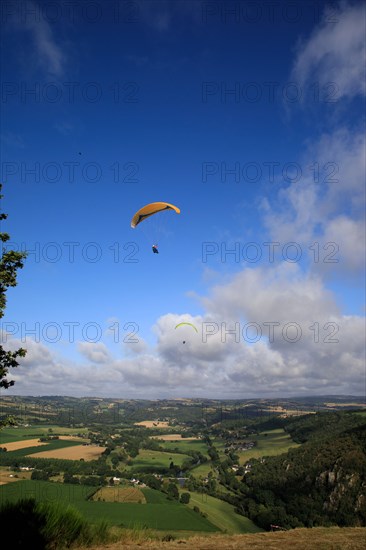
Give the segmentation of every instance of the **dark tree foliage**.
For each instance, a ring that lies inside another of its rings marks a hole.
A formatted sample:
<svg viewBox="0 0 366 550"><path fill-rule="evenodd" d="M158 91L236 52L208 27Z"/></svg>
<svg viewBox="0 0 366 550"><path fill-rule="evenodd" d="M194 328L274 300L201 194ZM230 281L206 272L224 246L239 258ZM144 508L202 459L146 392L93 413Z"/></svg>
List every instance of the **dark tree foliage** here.
<svg viewBox="0 0 366 550"><path fill-rule="evenodd" d="M40 550L46 550L47 546L47 537L43 534L46 524L46 516L40 512L34 499L24 499L14 503L7 503L1 508L0 513L1 523L3 527L1 540L4 548L17 548L21 549L32 548Z"/></svg>
<svg viewBox="0 0 366 550"><path fill-rule="evenodd" d="M180 498L180 502L183 504L188 504L190 500L190 494L189 492L185 492L181 494Z"/></svg>
<svg viewBox="0 0 366 550"><path fill-rule="evenodd" d="M253 520L258 526L268 529L274 524L283 528L327 526L331 525L346 526L366 526L366 501L364 494L366 483L366 429L365 418L362 414L342 412L304 418L297 423L296 431L299 438L306 437L307 441L299 449L290 449L286 455L265 458L264 463L252 461L252 470L242 479L245 490L238 509Z"/></svg>
<svg viewBox="0 0 366 550"><path fill-rule="evenodd" d="M2 245L0 264L0 318L3 318L6 305L6 292L9 287L15 287L17 283L17 270L23 268L24 260L26 256L26 252L17 252L12 250L8 250ZM14 368L18 366L18 357L24 357L26 353L26 349L20 348L15 351L5 350L0 343L0 388L8 389L10 386L14 385L14 381L7 378L9 369ZM9 233L0 232L0 241L5 244L10 238ZM0 212L0 221L7 219L7 214ZM0 183L0 193L1 193L2 186ZM0 199L4 196L0 194Z"/></svg>
<svg viewBox="0 0 366 550"><path fill-rule="evenodd" d="M360 425L360 415L355 411L337 411L330 414L327 412L320 412L315 415L311 414L300 417L288 422L284 428L291 436L294 441L301 443L311 440L321 439L329 436L330 433L334 434L339 433L354 426Z"/></svg>
<svg viewBox="0 0 366 550"><path fill-rule="evenodd" d="M167 487L166 491L168 495L168 498L178 500L179 498L179 492L177 487L175 484L175 483L170 482L168 486Z"/></svg>

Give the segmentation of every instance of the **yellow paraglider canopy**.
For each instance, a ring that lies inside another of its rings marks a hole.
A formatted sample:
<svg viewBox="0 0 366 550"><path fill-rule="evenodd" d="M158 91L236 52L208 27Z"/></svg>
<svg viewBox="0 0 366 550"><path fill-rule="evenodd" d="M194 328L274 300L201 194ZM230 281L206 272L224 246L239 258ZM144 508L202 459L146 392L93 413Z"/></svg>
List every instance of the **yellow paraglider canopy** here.
<svg viewBox="0 0 366 550"><path fill-rule="evenodd" d="M174 210L178 214L180 213L180 209L172 204L165 202L155 202L147 205L138 210L133 217L131 221L131 227L134 228L140 223L148 217L160 212L167 210Z"/></svg>

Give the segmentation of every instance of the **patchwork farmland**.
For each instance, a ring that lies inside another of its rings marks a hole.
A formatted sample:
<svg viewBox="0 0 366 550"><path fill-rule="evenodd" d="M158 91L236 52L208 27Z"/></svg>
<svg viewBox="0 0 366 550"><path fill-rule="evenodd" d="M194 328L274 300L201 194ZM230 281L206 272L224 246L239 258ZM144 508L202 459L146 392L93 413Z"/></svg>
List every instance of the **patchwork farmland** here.
<svg viewBox="0 0 366 550"><path fill-rule="evenodd" d="M236 534L256 532L266 528L265 521L271 517L270 493L266 490L260 494L266 503L256 503L252 479L257 475L265 476L272 456L280 459L272 464L281 465L287 455L294 457L301 441L292 437L292 419L276 418L240 418L234 406L233 418L220 422L220 418L230 415L230 407L217 411L214 406L205 407L205 423L196 404L164 405L158 415L152 404L148 407L137 402L134 417L131 401L126 404L126 416L120 408L114 411L116 403L97 399L94 403L98 411L94 418L108 419L98 423L61 426L51 422L52 414L45 423L7 427L0 432L0 503L15 502L25 498L34 498L35 502L74 507L82 517L95 527L102 521L115 530L131 529L141 532L146 528L163 533L188 536L221 532ZM316 415L312 414L298 419L296 426L305 426L305 433ZM353 422L354 427L363 420L363 412L350 416L345 415L342 422Z"/></svg>

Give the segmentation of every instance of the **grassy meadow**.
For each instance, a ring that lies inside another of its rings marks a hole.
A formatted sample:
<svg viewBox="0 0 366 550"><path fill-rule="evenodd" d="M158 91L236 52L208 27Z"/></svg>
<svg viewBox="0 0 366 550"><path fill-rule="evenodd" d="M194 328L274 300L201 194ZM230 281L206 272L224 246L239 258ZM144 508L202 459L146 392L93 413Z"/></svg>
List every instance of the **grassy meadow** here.
<svg viewBox="0 0 366 550"><path fill-rule="evenodd" d="M222 531L229 534L244 533L252 533L263 531L251 521L245 517L235 513L234 507L230 504L206 494L202 494L195 492L190 492L191 497L190 498L189 506L193 508L193 506L198 506L200 510L206 514L208 519Z"/></svg>
<svg viewBox="0 0 366 550"><path fill-rule="evenodd" d="M6 427L0 431L0 446L5 446L6 443L27 439L32 439L36 437L43 437L51 435L65 435L88 434L88 428L67 428L49 424L40 426L38 425L27 427L23 426L15 427Z"/></svg>
<svg viewBox="0 0 366 550"><path fill-rule="evenodd" d="M167 441L163 441L159 440L159 445L165 449L173 452L177 449L179 449L179 452L182 453L189 451L201 452L203 455L207 456L207 445L200 440L185 440L184 438L181 440Z"/></svg>
<svg viewBox="0 0 366 550"><path fill-rule="evenodd" d="M154 497L152 490L145 492L146 503L108 502L88 500L95 493L95 488L78 485L26 480L22 480L15 483L0 486L0 505L8 501L13 502L26 498L33 498L37 501L72 505L77 508L84 518L93 523L104 521L111 525L120 526L128 528L148 528L160 530L181 530L207 532L217 532L219 529L205 518L188 507L177 502L164 499L164 495Z"/></svg>
<svg viewBox="0 0 366 550"><path fill-rule="evenodd" d="M318 527L311 529L300 528L285 532L272 532L231 535L213 534L203 536L191 536L188 541L178 534L175 540L167 542L157 541L147 536L144 542L140 539L136 540L133 533L122 540L113 544L108 544L108 550L135 550L141 547L150 550L177 550L183 547L196 550L241 550L245 549L256 550L315 550L365 550L366 528L346 528L332 527L326 528ZM105 546L99 545L94 545L89 550L104 550Z"/></svg>
<svg viewBox="0 0 366 550"><path fill-rule="evenodd" d="M295 443L287 433L282 429L276 429L260 433L257 435L251 435L247 440L256 442L256 446L246 451L238 452L240 459L240 464L244 464L252 458L261 458L267 456L275 456L286 452L291 448L295 448L299 446L299 444Z"/></svg>
<svg viewBox="0 0 366 550"><path fill-rule="evenodd" d="M125 467L132 472L137 471L158 471L162 469L169 469L170 463L173 461L176 466L181 466L184 460L191 458L188 455L168 452L156 451L145 449L141 449L138 455L132 460L132 465Z"/></svg>

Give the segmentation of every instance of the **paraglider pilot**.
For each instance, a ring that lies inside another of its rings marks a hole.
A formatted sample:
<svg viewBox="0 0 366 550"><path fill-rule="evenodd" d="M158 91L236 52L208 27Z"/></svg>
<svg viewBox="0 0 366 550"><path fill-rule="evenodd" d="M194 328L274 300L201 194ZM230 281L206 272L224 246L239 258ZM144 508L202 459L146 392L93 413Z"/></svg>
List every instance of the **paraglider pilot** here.
<svg viewBox="0 0 366 550"><path fill-rule="evenodd" d="M159 252L156 244L154 244L153 246L152 244L152 249L153 253L158 254Z"/></svg>

